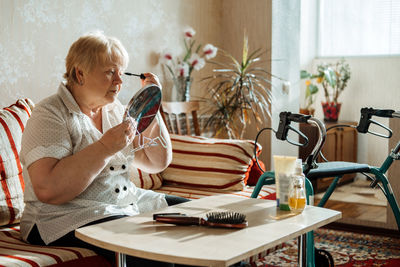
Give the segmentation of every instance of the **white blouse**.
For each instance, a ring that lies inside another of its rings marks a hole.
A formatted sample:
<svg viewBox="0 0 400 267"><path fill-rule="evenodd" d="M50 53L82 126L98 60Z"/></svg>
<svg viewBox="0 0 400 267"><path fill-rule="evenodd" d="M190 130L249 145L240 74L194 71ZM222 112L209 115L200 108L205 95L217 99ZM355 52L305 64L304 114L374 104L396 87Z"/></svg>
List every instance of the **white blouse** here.
<svg viewBox="0 0 400 267"><path fill-rule="evenodd" d="M134 158L129 149L125 149L117 153L111 158L106 166L88 188L73 200L60 205L53 205L40 202L35 195L27 170L27 166L40 159L46 157L61 159L77 152L100 139L102 135L85 114L81 112L78 105L64 83L60 84L57 94L44 99L36 105L23 133L20 157L24 167L23 174L25 185L24 199L25 205L21 221L21 234L25 241L35 223L43 241L47 244L54 241L81 226L93 221L113 215L135 215L139 213L159 209L167 206L165 195L136 187L130 180L128 174L128 166ZM115 102L102 108L102 122L104 132L122 122L124 107L117 99Z"/></svg>

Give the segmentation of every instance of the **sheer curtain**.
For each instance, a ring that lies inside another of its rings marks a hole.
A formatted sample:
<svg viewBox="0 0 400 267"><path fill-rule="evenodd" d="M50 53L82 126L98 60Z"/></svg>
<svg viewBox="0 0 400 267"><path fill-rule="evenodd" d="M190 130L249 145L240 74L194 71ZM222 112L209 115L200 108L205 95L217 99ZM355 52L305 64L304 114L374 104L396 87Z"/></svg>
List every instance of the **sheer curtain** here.
<svg viewBox="0 0 400 267"><path fill-rule="evenodd" d="M329 56L355 56L378 55L400 55L400 0L319 0L318 27L318 56L324 57Z"/></svg>

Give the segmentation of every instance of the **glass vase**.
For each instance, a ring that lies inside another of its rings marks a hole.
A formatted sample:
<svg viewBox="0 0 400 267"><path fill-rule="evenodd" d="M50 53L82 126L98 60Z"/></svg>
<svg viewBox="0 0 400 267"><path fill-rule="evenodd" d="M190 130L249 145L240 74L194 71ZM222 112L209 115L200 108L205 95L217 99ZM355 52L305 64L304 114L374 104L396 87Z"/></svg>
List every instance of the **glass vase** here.
<svg viewBox="0 0 400 267"><path fill-rule="evenodd" d="M181 77L177 77L174 81L174 90L176 90L177 100L178 101L180 101L185 102L190 101L190 92L192 80L190 77L185 77L179 76Z"/></svg>

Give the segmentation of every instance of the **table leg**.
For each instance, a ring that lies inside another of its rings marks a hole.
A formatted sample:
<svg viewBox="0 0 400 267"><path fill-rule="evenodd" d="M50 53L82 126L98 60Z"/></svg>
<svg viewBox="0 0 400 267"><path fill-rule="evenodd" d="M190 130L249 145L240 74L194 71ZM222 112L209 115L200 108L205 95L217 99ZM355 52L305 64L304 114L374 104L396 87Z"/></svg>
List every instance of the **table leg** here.
<svg viewBox="0 0 400 267"><path fill-rule="evenodd" d="M307 266L307 256L306 258L307 253L306 248L306 244L307 234L304 234L298 237L298 262L299 266L303 267Z"/></svg>
<svg viewBox="0 0 400 267"><path fill-rule="evenodd" d="M123 253L116 252L116 266L119 267L126 267L126 255Z"/></svg>

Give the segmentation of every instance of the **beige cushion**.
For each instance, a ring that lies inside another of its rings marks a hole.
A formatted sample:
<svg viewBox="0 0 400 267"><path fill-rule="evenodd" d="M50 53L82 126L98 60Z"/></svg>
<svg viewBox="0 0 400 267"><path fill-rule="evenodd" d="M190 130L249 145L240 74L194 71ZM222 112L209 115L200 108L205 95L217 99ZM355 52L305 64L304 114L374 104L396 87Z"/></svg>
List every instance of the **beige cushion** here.
<svg viewBox="0 0 400 267"><path fill-rule="evenodd" d="M254 190L255 186L246 186L244 190L238 191L223 190L206 188L187 187L183 186L173 185L165 185L154 191L161 193L172 195L175 195L190 199L197 199L206 197L211 196L222 195L220 194L232 195L245 198L250 198ZM257 197L258 198L263 199L276 200L276 195L275 184L271 185L263 185Z"/></svg>
<svg viewBox="0 0 400 267"><path fill-rule="evenodd" d="M166 170L164 170L161 174L165 183L187 186L192 186L198 188L204 188L230 190L243 190L245 186L245 181L249 174L253 164L254 152L254 141L250 140L237 140L223 139L207 138L196 136L188 136L171 134L172 147L173 151L173 160ZM257 150L261 150L261 146L257 144Z"/></svg>
<svg viewBox="0 0 400 267"><path fill-rule="evenodd" d="M23 198L24 182L22 174L22 167L19 159L19 155L21 144L21 139L25 124L30 116L34 105L32 101L28 99L20 99L14 104L0 110L0 225L5 225L19 222L21 217L24 205Z"/></svg>

